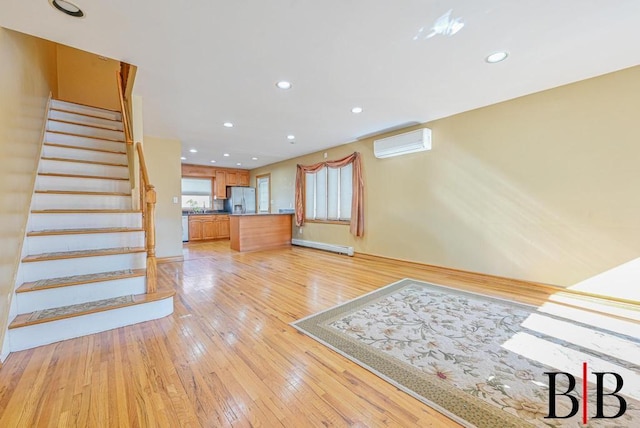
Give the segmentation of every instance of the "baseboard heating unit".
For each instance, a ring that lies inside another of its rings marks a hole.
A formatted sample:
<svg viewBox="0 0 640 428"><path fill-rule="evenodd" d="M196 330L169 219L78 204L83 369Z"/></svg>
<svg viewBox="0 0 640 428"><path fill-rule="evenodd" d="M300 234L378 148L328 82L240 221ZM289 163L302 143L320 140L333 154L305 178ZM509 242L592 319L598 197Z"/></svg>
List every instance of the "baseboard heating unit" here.
<svg viewBox="0 0 640 428"><path fill-rule="evenodd" d="M353 247L337 245L324 243L305 240L297 239L292 239L292 244L294 245L308 247L328 251L346 255L350 256L354 256L354 251Z"/></svg>

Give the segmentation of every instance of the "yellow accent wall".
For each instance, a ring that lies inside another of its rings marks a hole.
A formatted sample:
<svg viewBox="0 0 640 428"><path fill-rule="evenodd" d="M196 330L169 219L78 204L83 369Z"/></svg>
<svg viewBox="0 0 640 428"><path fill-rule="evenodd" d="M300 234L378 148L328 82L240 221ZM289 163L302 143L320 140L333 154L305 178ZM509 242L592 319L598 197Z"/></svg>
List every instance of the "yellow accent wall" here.
<svg viewBox="0 0 640 428"><path fill-rule="evenodd" d="M170 257L178 257L182 256L181 206L180 202L181 190L181 142L178 140L144 136L144 152L151 183L155 186L157 194L156 223L156 254L157 258ZM178 197L178 203L173 204L173 197Z"/></svg>
<svg viewBox="0 0 640 428"><path fill-rule="evenodd" d="M59 44L57 50L58 74L58 98L62 100L119 111L120 109L119 98L116 81L116 71L120 70L120 62L112 59L105 58L95 54Z"/></svg>
<svg viewBox="0 0 640 428"><path fill-rule="evenodd" d="M46 116L47 101L50 93L56 94L56 49L53 43L9 30L0 27L0 234L2 245L0 245L0 347L3 342L8 320L9 309L27 221L40 152Z"/></svg>
<svg viewBox="0 0 640 428"><path fill-rule="evenodd" d="M354 246L356 252L365 253L490 274L566 286L570 286L640 257L640 141L638 129L640 106L640 66L628 69L467 112L411 128L430 127L433 133L433 147L431 151L385 159L373 157L373 138L326 150L329 159L337 159L355 151L362 152L365 178L365 236L359 240L351 236L347 226L328 224L306 224L301 232L295 227L294 238ZM320 152L250 171L253 184L257 175L271 172L273 209L290 208L294 195L295 165L316 163L324 158Z"/></svg>

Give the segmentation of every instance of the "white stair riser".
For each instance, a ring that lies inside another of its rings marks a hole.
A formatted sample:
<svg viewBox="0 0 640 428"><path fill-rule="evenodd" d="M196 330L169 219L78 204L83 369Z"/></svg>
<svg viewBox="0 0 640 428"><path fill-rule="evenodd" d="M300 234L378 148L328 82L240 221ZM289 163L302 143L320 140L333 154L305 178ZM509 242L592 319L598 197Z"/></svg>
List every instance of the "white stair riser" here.
<svg viewBox="0 0 640 428"><path fill-rule="evenodd" d="M35 193L33 199L32 206L32 210L58 209L119 209L124 210L131 209L132 202L130 196L93 195L52 194Z"/></svg>
<svg viewBox="0 0 640 428"><path fill-rule="evenodd" d="M42 159L40 162L39 172L70 174L85 175L100 175L112 177L129 178L129 172L128 167L106 165L82 163L83 162L70 162Z"/></svg>
<svg viewBox="0 0 640 428"><path fill-rule="evenodd" d="M46 289L21 293L16 293L18 314L22 314L45 309L84 303L92 301L105 299L134 294L144 294L146 291L146 281L144 276L140 276L109 281L98 282Z"/></svg>
<svg viewBox="0 0 640 428"><path fill-rule="evenodd" d="M43 156L46 157L70 159L91 161L121 164L127 165L127 158L126 154L107 153L98 151L61 147L53 146L45 144L43 147Z"/></svg>
<svg viewBox="0 0 640 428"><path fill-rule="evenodd" d="M128 325L164 317L173 312L173 297L162 300L101 312L44 323L9 330L9 343L12 352L23 350L55 342L100 332Z"/></svg>
<svg viewBox="0 0 640 428"><path fill-rule="evenodd" d="M74 213L54 214L32 213L29 220L28 230L32 231L36 230L77 229L107 227L127 227L138 228L142 226L142 217L140 213Z"/></svg>
<svg viewBox="0 0 640 428"><path fill-rule="evenodd" d="M50 119L97 126L118 131L123 131L123 126L122 122L101 118L63 111L54 110L50 110L48 117Z"/></svg>
<svg viewBox="0 0 640 428"><path fill-rule="evenodd" d="M126 151L126 145L122 142L111 141L99 139L68 135L51 132L47 132L45 136L45 141L49 143L69 145L83 147L92 148L115 151Z"/></svg>
<svg viewBox="0 0 640 428"><path fill-rule="evenodd" d="M51 100L51 108L64 110L89 115L107 118L115 120L121 120L121 113L113 111L94 107L86 106L58 100Z"/></svg>
<svg viewBox="0 0 640 428"><path fill-rule="evenodd" d="M57 235L35 236L27 236L26 243L27 254L38 254L69 251L98 249L103 248L130 247L144 247L144 232L138 232L105 233L93 234Z"/></svg>
<svg viewBox="0 0 640 428"><path fill-rule="evenodd" d="M49 190L54 189L59 190L82 191L111 192L116 192L125 193L131 190L129 182L130 181L103 179L72 177L66 177L38 175L36 181L36 190Z"/></svg>
<svg viewBox="0 0 640 428"><path fill-rule="evenodd" d="M22 263L23 282L29 282L44 279L89 274L111 271L129 269L141 269L146 267L146 253L131 253L105 256L87 257L53 260L34 262Z"/></svg>
<svg viewBox="0 0 640 428"><path fill-rule="evenodd" d="M124 141L124 133L121 131L115 131L87 126L71 124L49 120L47 123L47 130L68 133L78 135L109 139L113 140Z"/></svg>

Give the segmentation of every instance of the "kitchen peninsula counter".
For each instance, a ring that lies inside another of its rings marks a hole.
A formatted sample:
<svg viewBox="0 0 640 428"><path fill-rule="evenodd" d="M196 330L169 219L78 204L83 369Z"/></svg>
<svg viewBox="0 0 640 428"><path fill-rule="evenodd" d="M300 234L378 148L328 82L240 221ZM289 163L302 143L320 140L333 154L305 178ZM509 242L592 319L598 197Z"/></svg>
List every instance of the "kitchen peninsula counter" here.
<svg viewBox="0 0 640 428"><path fill-rule="evenodd" d="M276 248L286 247L291 245L292 233L292 218L293 214L289 213L283 214L254 214L230 214L230 243L231 249L238 251L252 251Z"/></svg>

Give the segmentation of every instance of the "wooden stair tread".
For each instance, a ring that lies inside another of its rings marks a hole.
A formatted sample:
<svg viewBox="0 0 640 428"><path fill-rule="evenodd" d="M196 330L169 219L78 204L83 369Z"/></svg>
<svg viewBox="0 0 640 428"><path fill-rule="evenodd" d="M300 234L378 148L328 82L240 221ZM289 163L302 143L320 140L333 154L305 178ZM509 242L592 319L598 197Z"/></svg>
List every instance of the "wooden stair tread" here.
<svg viewBox="0 0 640 428"><path fill-rule="evenodd" d="M133 232L140 232L145 230L141 228L113 227L115 228L93 228L71 229L49 229L33 231L28 232L26 236L39 236L62 235L93 234L102 233L110 233Z"/></svg>
<svg viewBox="0 0 640 428"><path fill-rule="evenodd" d="M118 177L103 176L95 175L69 174L63 173L45 173L41 172L37 174L40 176L64 177L70 178L87 179L98 179L109 180L124 181L128 181L130 178Z"/></svg>
<svg viewBox="0 0 640 428"><path fill-rule="evenodd" d="M30 282L26 282L20 285L16 291L18 293L34 291L83 284L114 280L127 278L144 276L146 273L146 269L129 269L91 274L78 275L63 277L44 279Z"/></svg>
<svg viewBox="0 0 640 428"><path fill-rule="evenodd" d="M128 213L141 213L141 210L134 210L112 209L46 209L42 210L32 210L31 213L42 214L72 214L79 213L92 214L113 213L117 214Z"/></svg>
<svg viewBox="0 0 640 428"><path fill-rule="evenodd" d="M94 195L103 196L131 196L131 193L125 192L103 192L87 191L65 190L59 190L51 189L49 190L35 190L34 193L43 194L57 194L80 195L91 195L96 196Z"/></svg>
<svg viewBox="0 0 640 428"><path fill-rule="evenodd" d="M59 161L66 162L83 163L99 165L103 165L121 167L128 167L128 165L126 164L107 162L96 161L84 160L65 158L49 157L44 156L40 159L45 160Z"/></svg>
<svg viewBox="0 0 640 428"><path fill-rule="evenodd" d="M59 107L50 107L50 110L66 113L84 116L99 119L105 120L109 120L114 122L121 123L122 120L99 116L83 112L74 111ZM110 110L102 109L106 112L111 114L115 113L120 114L120 112Z"/></svg>
<svg viewBox="0 0 640 428"><path fill-rule="evenodd" d="M81 250L60 252L36 254L27 256L22 259L23 263L32 262L76 258L89 257L124 254L139 253L147 251L144 247L119 247L115 248L109 248L89 250Z"/></svg>
<svg viewBox="0 0 640 428"><path fill-rule="evenodd" d="M46 132L58 134L67 135L85 138L89 138L93 139L124 143L126 141L121 139L116 139L104 137L99 137L86 135L61 131L51 130L47 129ZM123 131L119 131L117 132L121 132Z"/></svg>
<svg viewBox="0 0 640 428"><path fill-rule="evenodd" d="M175 295L175 291L160 291L153 293L123 296L114 298L106 299L80 304L42 310L18 315L11 323L9 328L17 328L54 321L95 313L156 301L171 297Z"/></svg>
<svg viewBox="0 0 640 428"><path fill-rule="evenodd" d="M67 120L55 118L48 118L48 121L62 123L66 124L82 126L94 128L102 130L106 130L119 132L123 132L123 130L115 129L108 125L104 125L91 123L87 123ZM119 123L119 121L114 121L115 123Z"/></svg>
<svg viewBox="0 0 640 428"><path fill-rule="evenodd" d="M103 153L116 154L127 155L126 151L117 151L113 150L103 149L88 147L63 144L56 143L46 142L44 144L45 146L54 147L73 149L81 150L92 151Z"/></svg>

